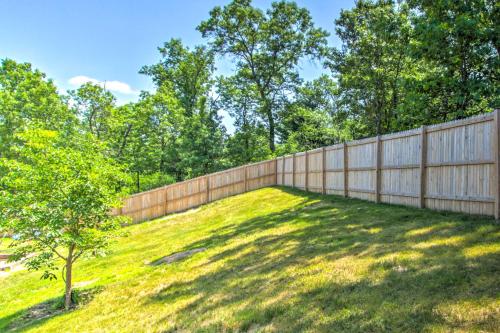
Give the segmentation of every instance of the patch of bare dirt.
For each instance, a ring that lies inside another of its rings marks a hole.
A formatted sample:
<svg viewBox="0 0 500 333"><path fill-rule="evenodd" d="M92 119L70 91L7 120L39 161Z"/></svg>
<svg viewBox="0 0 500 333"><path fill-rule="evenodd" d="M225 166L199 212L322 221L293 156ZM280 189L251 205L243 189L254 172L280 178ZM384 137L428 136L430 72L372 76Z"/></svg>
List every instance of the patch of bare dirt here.
<svg viewBox="0 0 500 333"><path fill-rule="evenodd" d="M190 250L176 253L175 253L171 255L160 258L150 263L149 264L153 266L157 266L163 264L169 264L180 260L190 256L197 253L202 252L206 250L206 248L198 248Z"/></svg>

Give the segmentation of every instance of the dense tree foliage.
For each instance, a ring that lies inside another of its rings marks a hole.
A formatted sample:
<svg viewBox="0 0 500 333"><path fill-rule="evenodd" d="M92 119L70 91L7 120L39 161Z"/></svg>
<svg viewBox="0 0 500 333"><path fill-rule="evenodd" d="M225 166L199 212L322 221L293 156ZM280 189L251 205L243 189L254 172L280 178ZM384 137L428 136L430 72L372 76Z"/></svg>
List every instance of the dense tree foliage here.
<svg viewBox="0 0 500 333"><path fill-rule="evenodd" d="M418 103L416 112L426 114L426 121L441 121L459 118L487 111L499 106L499 69L500 35L498 24L500 17L500 8L498 2L493 0L448 1L413 0L409 2L414 11L413 20L414 32L412 45L413 59L421 61L421 74L411 86L412 96Z"/></svg>
<svg viewBox="0 0 500 333"><path fill-rule="evenodd" d="M266 121L265 125L268 129L269 149L274 152L275 148L277 113L279 102L283 95L294 88L300 81L297 69L299 61L304 57L319 58L326 54L328 33L320 28L316 28L307 9L298 7L294 2L281 1L272 3L271 8L265 12L251 5L251 0L235 0L225 7L215 7L210 13L210 18L199 25L198 29L204 37L209 38L212 49L219 54L233 56L236 61L236 71L235 76L239 76L249 89L254 90L258 93L258 110Z"/></svg>
<svg viewBox="0 0 500 333"><path fill-rule="evenodd" d="M498 93L499 44L497 23L500 11L494 1L475 0L471 1L424 1L359 0L353 9L343 11L336 21L337 33L343 43L341 49L335 50L329 63L339 84L338 112L346 115L345 129L350 128L353 137L367 136L412 128L425 124L447 121L489 111L499 106Z"/></svg>
<svg viewBox="0 0 500 333"><path fill-rule="evenodd" d="M0 72L0 156L7 156L11 146L16 143L16 134L24 130L29 126L34 127L41 127L54 130L60 130L73 121L74 117L69 112L63 98L58 94L55 86L51 80L46 80L45 74L37 70L33 70L31 65L27 63L18 63L9 59L5 59L1 61Z"/></svg>
<svg viewBox="0 0 500 333"><path fill-rule="evenodd" d="M409 10L407 5L396 6L390 1L380 1L375 3L370 1L361 0L356 3L356 7L351 10L344 10L336 21L336 31L342 42L342 50L336 50L331 60L332 67L338 79L339 85L339 95L338 106L341 112L348 114L350 119L354 119L352 131L354 136L363 136L381 134L398 128L398 111L402 103L403 79L404 75L411 75L412 62L407 51L411 32L411 27L409 19Z"/></svg>
<svg viewBox="0 0 500 333"><path fill-rule="evenodd" d="M151 77L157 88L155 94L147 97L151 99L152 106L157 112L158 135L161 139L160 149L158 153L161 157L159 171L173 174L177 180L197 176L220 169L224 166L223 150L226 137L226 130L221 124L216 102L211 94L215 81L213 77L214 68L214 60L213 53L204 46L198 46L191 50L183 45L179 39L173 39L165 44L160 50L162 58L158 64L143 67L140 72Z"/></svg>

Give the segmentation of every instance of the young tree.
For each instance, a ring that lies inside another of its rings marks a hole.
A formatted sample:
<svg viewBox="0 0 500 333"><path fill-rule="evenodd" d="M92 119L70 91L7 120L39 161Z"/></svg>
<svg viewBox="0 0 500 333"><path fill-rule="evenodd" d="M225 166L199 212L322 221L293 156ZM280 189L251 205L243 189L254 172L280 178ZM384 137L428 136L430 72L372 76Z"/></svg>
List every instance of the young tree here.
<svg viewBox="0 0 500 333"><path fill-rule="evenodd" d="M100 255L105 250L123 218L111 216L111 209L119 205L121 194L119 190L126 179L125 174L108 158L103 155L100 146L91 135L77 135L67 137L60 133L46 130L29 130L19 135L20 144L12 148L14 158L0 158L0 226L14 235L14 253L11 260L25 259L26 267L36 270L44 269L43 278L56 279L57 259L64 260L63 275L65 282L65 309L71 308L72 300L72 276L74 262L83 255Z"/></svg>
<svg viewBox="0 0 500 333"><path fill-rule="evenodd" d="M203 37L209 38L213 50L222 55L229 55L236 60L236 75L242 77L254 85L259 97L259 111L266 118L269 135L269 147L271 151L275 152L275 143L277 112L276 102L278 97L283 95L297 84L299 78L297 69L300 60L305 57L320 58L327 53L327 32L314 26L312 19L307 9L298 7L296 3L283 1L272 3L271 8L264 12L252 6L250 0L235 0L222 8L217 6L210 13L210 18L199 25L197 29L201 32Z"/></svg>

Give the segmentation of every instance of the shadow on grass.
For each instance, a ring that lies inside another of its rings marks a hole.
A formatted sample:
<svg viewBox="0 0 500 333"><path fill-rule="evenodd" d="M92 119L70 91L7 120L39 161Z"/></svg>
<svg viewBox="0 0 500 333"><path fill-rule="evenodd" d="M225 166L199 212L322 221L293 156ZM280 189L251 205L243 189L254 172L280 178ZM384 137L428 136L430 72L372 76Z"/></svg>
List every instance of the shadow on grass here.
<svg viewBox="0 0 500 333"><path fill-rule="evenodd" d="M8 316L0 318L0 331L15 332L22 332L36 327L57 316L66 314L69 312L64 310L64 299L62 296L50 299L32 306L26 309L21 310ZM73 296L74 306L70 311L72 311L87 304L99 293L104 289L102 286L96 286L91 288L80 289L75 288Z"/></svg>
<svg viewBox="0 0 500 333"><path fill-rule="evenodd" d="M451 329L495 331L500 323L494 312L484 310L499 297L500 258L497 252L488 252L488 246L498 245L500 228L491 219L379 204L331 196L324 196L279 188L284 191L305 198L302 202L291 209L250 219L240 224L228 226L215 230L206 238L186 246L185 250L196 248L222 248L205 266L220 264L217 269L189 281L175 283L160 290L146 302L172 304L181 299L193 299L177 312L177 323L194 322L195 327L203 325L205 331L238 330L243 331L272 325L273 330L294 332L306 330L330 332L335 331L350 332L421 331L433 327ZM225 308L230 309L233 323L206 319Z"/></svg>

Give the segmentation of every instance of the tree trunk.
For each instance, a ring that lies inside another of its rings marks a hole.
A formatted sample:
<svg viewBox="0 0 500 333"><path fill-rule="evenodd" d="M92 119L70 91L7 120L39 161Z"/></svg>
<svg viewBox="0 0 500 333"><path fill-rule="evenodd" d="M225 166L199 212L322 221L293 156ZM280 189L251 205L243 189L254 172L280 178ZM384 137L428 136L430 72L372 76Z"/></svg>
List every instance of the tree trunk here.
<svg viewBox="0 0 500 333"><path fill-rule="evenodd" d="M119 148L119 150L117 156L120 157L121 157L124 149L127 143L127 140L133 125L129 124L126 129L122 139L122 142Z"/></svg>
<svg viewBox="0 0 500 333"><path fill-rule="evenodd" d="M136 172L136 184L137 192L140 192L140 172Z"/></svg>
<svg viewBox="0 0 500 333"><path fill-rule="evenodd" d="M269 124L269 147L270 149L274 154L275 150L275 126L274 119L272 115L272 111L268 109L267 112Z"/></svg>
<svg viewBox="0 0 500 333"><path fill-rule="evenodd" d="M165 163L164 158L165 140L164 136L161 136L160 151L160 162L159 169L160 173L163 173L164 171L164 165Z"/></svg>
<svg viewBox="0 0 500 333"><path fill-rule="evenodd" d="M72 304L72 271L73 257L74 245L70 245L68 253L68 256L66 260L66 267L65 288L65 303L64 301L65 309L68 311Z"/></svg>

